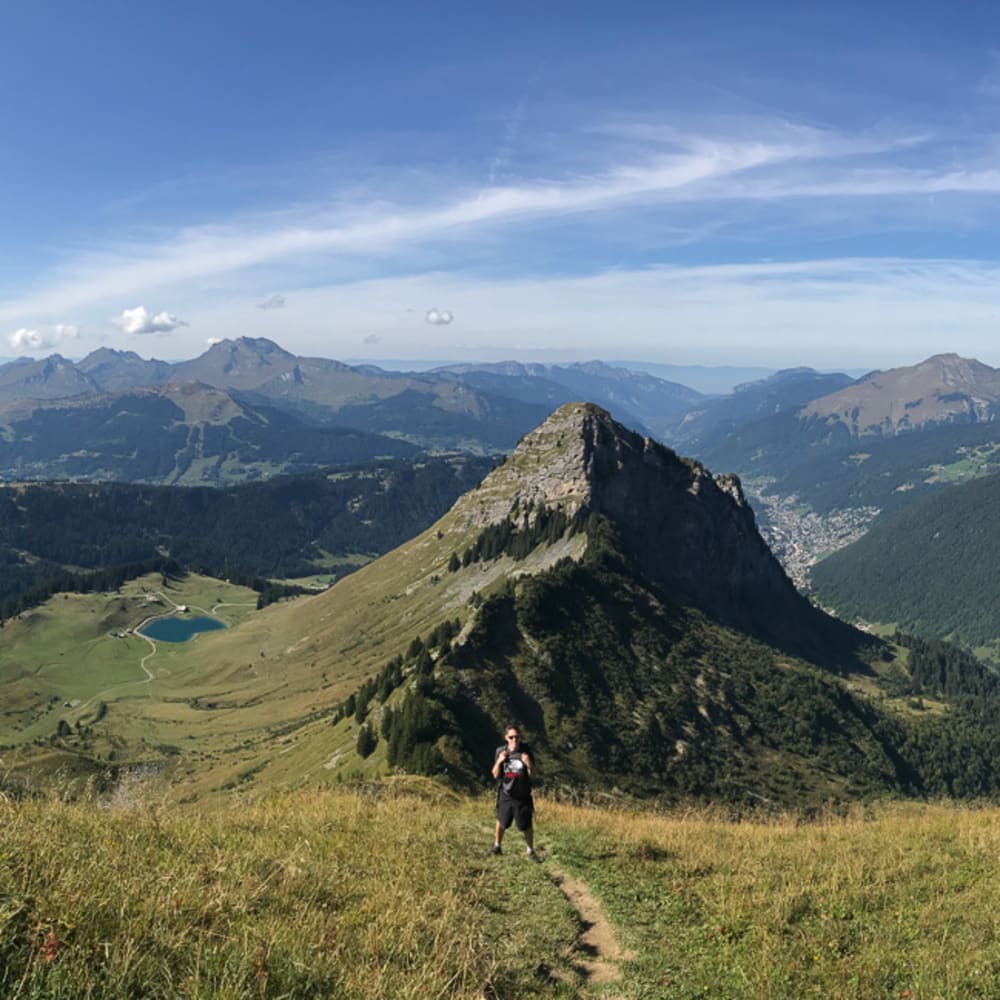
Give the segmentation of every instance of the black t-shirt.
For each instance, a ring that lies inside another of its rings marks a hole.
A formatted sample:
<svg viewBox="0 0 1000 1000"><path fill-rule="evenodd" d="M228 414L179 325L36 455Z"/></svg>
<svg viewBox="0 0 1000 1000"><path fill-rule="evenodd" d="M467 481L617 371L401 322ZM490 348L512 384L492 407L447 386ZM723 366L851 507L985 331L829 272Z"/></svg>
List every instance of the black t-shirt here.
<svg viewBox="0 0 1000 1000"><path fill-rule="evenodd" d="M526 766L522 758L523 753L533 758L530 748L525 744L521 744L518 750L510 754L502 767L499 778L501 791L513 798L528 798L531 794L531 785ZM496 749L494 762L500 758L507 748L502 746Z"/></svg>

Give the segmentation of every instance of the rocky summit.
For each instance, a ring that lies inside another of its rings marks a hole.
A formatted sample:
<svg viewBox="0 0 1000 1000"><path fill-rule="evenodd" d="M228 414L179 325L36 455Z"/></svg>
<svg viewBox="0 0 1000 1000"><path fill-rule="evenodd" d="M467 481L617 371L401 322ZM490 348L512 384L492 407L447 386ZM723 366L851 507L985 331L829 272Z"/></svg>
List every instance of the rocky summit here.
<svg viewBox="0 0 1000 1000"><path fill-rule="evenodd" d="M737 475L712 475L704 466L618 424L605 410L588 403L572 403L559 408L544 423L524 437L509 460L491 473L479 487L459 500L454 509L467 524L485 526L513 517L524 523L539 505L563 510L568 516L594 512L612 523L629 561L673 603L695 607L720 621L767 637L771 641L799 643L806 635L805 621L824 630L837 625L815 611L799 594L759 534L753 512L745 498Z"/></svg>
<svg viewBox="0 0 1000 1000"><path fill-rule="evenodd" d="M337 708L329 735L330 769L343 774L379 774L383 768L446 776L465 787L478 788L497 733L513 718L529 732L553 787L600 791L615 787L646 795L697 793L744 800L763 793L772 801L841 794L846 789L901 787L908 779L875 727L880 719L835 674L871 671L857 654L867 637L812 607L794 588L762 540L736 476L719 475L620 425L594 404L566 403L520 442L512 455L425 533L335 586L315 602L324 608L308 642L330 621L319 647L302 644L301 656L348 645L360 624L391 659Z"/></svg>

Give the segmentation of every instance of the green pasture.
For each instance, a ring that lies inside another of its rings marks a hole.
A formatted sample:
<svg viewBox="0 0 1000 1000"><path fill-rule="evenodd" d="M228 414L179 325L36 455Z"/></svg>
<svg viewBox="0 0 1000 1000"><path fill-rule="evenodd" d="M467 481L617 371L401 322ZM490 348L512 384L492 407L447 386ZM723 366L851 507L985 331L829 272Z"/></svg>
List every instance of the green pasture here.
<svg viewBox="0 0 1000 1000"><path fill-rule="evenodd" d="M186 605L192 614L208 613L233 626L254 612L257 597L254 591L197 575L165 582L157 574L126 583L116 594L62 594L5 622L0 640L0 744L15 745L52 736L60 718L72 724L91 715L96 700L111 705L129 700L159 698L172 688L169 677L202 657L204 636L183 644L152 643L133 632L143 620L173 612L176 605ZM174 697L186 697L184 690L172 690ZM144 660L149 673L142 669Z"/></svg>
<svg viewBox="0 0 1000 1000"><path fill-rule="evenodd" d="M1000 459L1000 445L987 444L976 447L962 448L958 451L959 457L953 462L946 464L937 464L929 466L927 470L930 474L928 482L959 483L994 472Z"/></svg>

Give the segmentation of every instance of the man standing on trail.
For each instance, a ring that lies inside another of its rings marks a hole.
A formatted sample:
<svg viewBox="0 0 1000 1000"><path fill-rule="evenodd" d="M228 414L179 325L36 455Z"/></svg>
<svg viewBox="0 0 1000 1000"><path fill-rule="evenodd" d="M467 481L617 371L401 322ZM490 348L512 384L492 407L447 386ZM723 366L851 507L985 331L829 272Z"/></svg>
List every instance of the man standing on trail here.
<svg viewBox="0 0 1000 1000"><path fill-rule="evenodd" d="M504 833L513 821L526 839L528 857L537 861L533 846L533 803L531 793L531 780L534 774L533 760L528 746L522 743L518 727L509 725L505 733L505 745L497 748L491 774L498 782L496 812L495 842L491 850L492 854L499 855Z"/></svg>

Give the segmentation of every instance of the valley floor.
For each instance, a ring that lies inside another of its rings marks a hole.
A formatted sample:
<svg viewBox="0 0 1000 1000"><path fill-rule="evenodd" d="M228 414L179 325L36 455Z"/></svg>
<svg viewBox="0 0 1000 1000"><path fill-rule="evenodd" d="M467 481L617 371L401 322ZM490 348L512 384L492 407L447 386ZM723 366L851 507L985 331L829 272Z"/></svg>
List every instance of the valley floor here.
<svg viewBox="0 0 1000 1000"><path fill-rule="evenodd" d="M810 568L824 557L856 541L864 535L879 512L875 507L862 507L837 510L821 515L810 509L795 496L785 497L771 492L772 480L763 478L745 480L743 485L758 514L758 526L762 536L789 576L800 590L808 587Z"/></svg>
<svg viewBox="0 0 1000 1000"><path fill-rule="evenodd" d="M619 807L580 807L541 799L536 817L542 864L527 861L518 834L509 834L502 857L487 856L492 833L491 800L458 797L425 780L400 779L322 792L297 792L252 801L235 795L209 808L167 806L148 794L125 809L55 800L0 801L0 995L11 997L119 997L570 998L754 998L995 997L1000 995L1000 915L994 903L1000 864L1000 815L996 809L896 803L839 815L734 821L707 809L654 813Z"/></svg>

